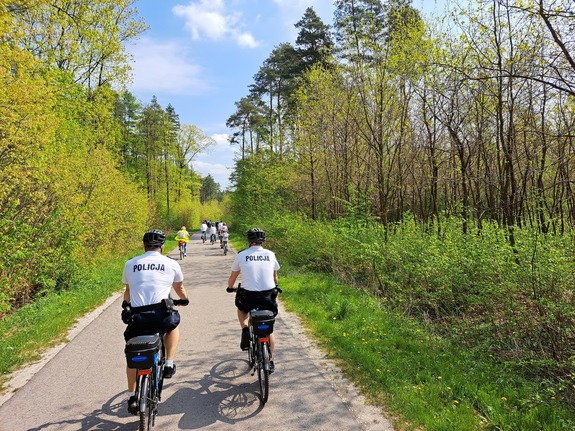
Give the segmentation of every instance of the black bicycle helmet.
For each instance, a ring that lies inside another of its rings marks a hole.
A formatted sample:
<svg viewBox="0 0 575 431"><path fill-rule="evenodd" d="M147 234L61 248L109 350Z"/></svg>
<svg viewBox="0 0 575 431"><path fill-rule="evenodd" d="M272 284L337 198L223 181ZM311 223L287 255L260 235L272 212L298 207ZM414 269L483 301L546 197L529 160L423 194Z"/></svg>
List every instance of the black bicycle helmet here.
<svg viewBox="0 0 575 431"><path fill-rule="evenodd" d="M262 229L258 228L252 228L247 232L247 236L248 242L253 243L263 243L265 240L265 233Z"/></svg>
<svg viewBox="0 0 575 431"><path fill-rule="evenodd" d="M150 247L161 247L165 243L166 237L163 231L155 229L145 231L143 238L143 242L145 246Z"/></svg>

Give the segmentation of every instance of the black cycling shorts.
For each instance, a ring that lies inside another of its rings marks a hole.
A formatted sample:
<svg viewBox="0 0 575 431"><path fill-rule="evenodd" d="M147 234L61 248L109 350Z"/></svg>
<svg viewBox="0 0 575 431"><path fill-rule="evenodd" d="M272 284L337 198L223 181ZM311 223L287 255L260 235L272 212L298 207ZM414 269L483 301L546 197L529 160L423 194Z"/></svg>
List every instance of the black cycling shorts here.
<svg viewBox="0 0 575 431"><path fill-rule="evenodd" d="M247 313L255 309L262 310L268 310L273 312L274 316L278 314L277 297L277 293L276 289L261 292L259 291L251 291L243 289L239 289L236 293L235 302L236 307L240 310Z"/></svg>
<svg viewBox="0 0 575 431"><path fill-rule="evenodd" d="M133 321L127 327L124 333L124 337L126 341L138 335L147 335L159 332L164 334L173 330L180 324L180 315L178 311L174 310L169 312L164 310L151 310L133 314Z"/></svg>

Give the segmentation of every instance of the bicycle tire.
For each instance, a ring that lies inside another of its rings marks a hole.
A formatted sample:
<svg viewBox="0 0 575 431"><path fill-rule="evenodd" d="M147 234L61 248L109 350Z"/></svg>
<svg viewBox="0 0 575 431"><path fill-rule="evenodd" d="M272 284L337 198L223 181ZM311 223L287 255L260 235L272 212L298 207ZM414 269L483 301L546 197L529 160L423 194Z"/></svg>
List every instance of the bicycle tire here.
<svg viewBox="0 0 575 431"><path fill-rule="evenodd" d="M183 260L184 258L184 252L182 247L181 246L179 252L180 256L180 260Z"/></svg>
<svg viewBox="0 0 575 431"><path fill-rule="evenodd" d="M142 431L151 431L153 419L152 418L152 408L151 403L149 398L150 382L150 375L143 375L140 379L139 402L139 417L140 415L139 430Z"/></svg>
<svg viewBox="0 0 575 431"><path fill-rule="evenodd" d="M158 404L161 400L161 398L164 380L163 372L165 364L165 346L162 339L161 343L161 347L157 365L156 364L157 382L157 398Z"/></svg>
<svg viewBox="0 0 575 431"><path fill-rule="evenodd" d="M258 348L259 354L257 369L258 367L258 378L260 390L260 395L262 404L264 404L268 401L269 393L269 352L267 343L260 343L259 350Z"/></svg>
<svg viewBox="0 0 575 431"><path fill-rule="evenodd" d="M256 356L256 346L257 348L256 342L251 325L251 321L250 320L249 329L250 337L248 351L248 361L250 369L253 369L252 376L255 372Z"/></svg>

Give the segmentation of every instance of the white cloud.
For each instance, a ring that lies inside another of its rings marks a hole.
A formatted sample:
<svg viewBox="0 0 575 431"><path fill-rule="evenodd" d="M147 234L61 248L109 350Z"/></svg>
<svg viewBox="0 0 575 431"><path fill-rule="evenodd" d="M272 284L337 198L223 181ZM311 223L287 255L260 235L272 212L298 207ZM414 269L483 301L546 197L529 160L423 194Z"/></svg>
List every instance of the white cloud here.
<svg viewBox="0 0 575 431"><path fill-rule="evenodd" d="M211 175L214 179L215 182L219 184L221 189L224 190L229 186L229 178L232 168L220 163L212 163L199 160L196 160L192 162L193 167L198 173L204 177Z"/></svg>
<svg viewBox="0 0 575 431"><path fill-rule="evenodd" d="M130 88L135 92L151 92L158 94L195 95L205 93L210 89L210 85L202 76L202 67L186 62L185 53L186 49L176 41L160 42L147 38L141 38L137 45L127 48L134 59L133 70L133 83Z"/></svg>
<svg viewBox="0 0 575 431"><path fill-rule="evenodd" d="M242 31L241 26L242 13L237 11L227 11L223 0L200 0L200 2L174 6L172 10L175 15L180 17L184 17L186 21L185 27L191 34L193 40L198 40L204 37L211 40L220 40L230 36L240 47L254 48L260 45L251 33Z"/></svg>
<svg viewBox="0 0 575 431"><path fill-rule="evenodd" d="M234 36L239 46L243 48L255 48L259 46L261 44L249 33L241 33Z"/></svg>
<svg viewBox="0 0 575 431"><path fill-rule="evenodd" d="M229 177L235 165L234 157L235 155L235 148L229 144L227 133L217 133L211 135L216 144L209 148L207 152L198 154L196 159L192 160L192 165L195 170L203 176L211 175L224 191L229 185Z"/></svg>
<svg viewBox="0 0 575 431"><path fill-rule="evenodd" d="M227 133L221 133L219 134L213 134L211 137L215 140L217 148L226 149L230 148L230 144L228 140L229 136Z"/></svg>

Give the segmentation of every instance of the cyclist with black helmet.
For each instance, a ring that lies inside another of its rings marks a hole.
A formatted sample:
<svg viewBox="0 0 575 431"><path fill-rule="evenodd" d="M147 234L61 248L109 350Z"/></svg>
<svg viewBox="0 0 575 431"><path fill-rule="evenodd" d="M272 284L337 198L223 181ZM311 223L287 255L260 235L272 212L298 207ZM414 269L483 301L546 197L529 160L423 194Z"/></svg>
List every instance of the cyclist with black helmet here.
<svg viewBox="0 0 575 431"><path fill-rule="evenodd" d="M187 294L183 284L183 274L178 262L162 254L166 237L162 230L147 230L143 237L144 253L127 261L123 271L122 281L125 285L122 319L128 325L124 333L126 342L133 337L159 331L165 334L164 339L166 351L166 362L163 374L164 378L171 378L176 371L176 367L173 361L179 341L179 329L180 317L179 312L175 310L169 299L172 287L185 306L189 303ZM132 392L136 391L136 370L127 368L128 390ZM128 401L128 412L135 414L138 410L137 399L133 394Z"/></svg>
<svg viewBox="0 0 575 431"><path fill-rule="evenodd" d="M272 251L265 249L262 245L265 240L265 232L259 228L252 228L247 232L248 248L239 252L236 256L232 265L227 290L231 291L240 273L242 274L242 283L236 294L235 302L239 322L242 329L240 348L246 351L249 347L249 340L248 319L250 310L256 309L272 311L276 316L278 311L277 300L278 271L280 267L275 255ZM275 347L275 334L271 333L270 338L270 359L273 359L273 354ZM274 362L270 360L271 373L274 369Z"/></svg>

